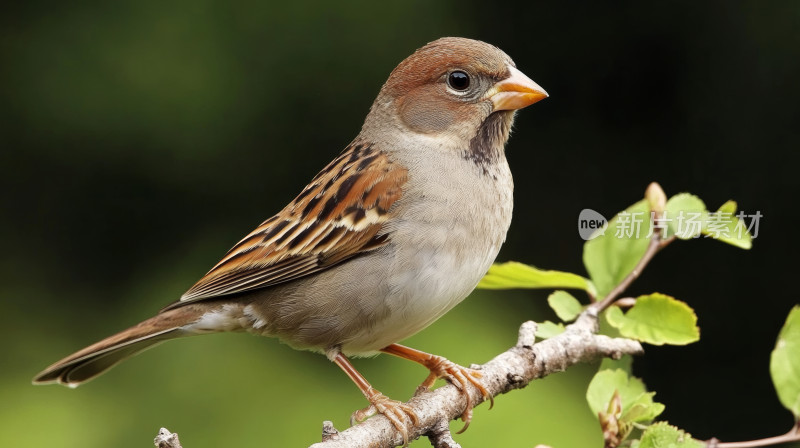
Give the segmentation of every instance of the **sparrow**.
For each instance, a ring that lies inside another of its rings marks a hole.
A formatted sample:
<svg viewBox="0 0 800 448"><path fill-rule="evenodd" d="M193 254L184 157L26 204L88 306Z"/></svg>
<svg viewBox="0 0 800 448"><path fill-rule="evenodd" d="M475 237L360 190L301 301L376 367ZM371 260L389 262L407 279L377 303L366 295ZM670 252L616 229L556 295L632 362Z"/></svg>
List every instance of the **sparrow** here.
<svg viewBox="0 0 800 448"><path fill-rule="evenodd" d="M475 288L498 254L512 219L513 180L504 152L516 111L549 96L542 88L517 69L511 58L495 46L476 40L448 37L428 43L400 63L391 73L371 107L359 135L282 210L250 232L180 298L149 319L83 349L51 365L34 378L34 384L59 383L73 387L90 380L125 359L166 340L205 333L240 331L278 338L293 347L323 353L352 379L371 405L353 415L356 422L379 412L389 419L407 442L409 424L417 424L417 417L409 406L380 394L353 366L348 357L386 353L419 363L431 371L420 387L429 390L440 377L457 384L467 399L462 419L468 426L473 404L466 388L472 386L488 397L477 370L462 367L444 358L397 344L433 323L460 302Z"/></svg>

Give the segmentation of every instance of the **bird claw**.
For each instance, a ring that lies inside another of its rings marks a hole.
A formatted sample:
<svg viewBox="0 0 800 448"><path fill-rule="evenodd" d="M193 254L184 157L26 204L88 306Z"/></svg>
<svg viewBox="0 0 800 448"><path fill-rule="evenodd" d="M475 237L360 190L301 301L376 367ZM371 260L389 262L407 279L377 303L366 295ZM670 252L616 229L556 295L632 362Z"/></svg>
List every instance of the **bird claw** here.
<svg viewBox="0 0 800 448"><path fill-rule="evenodd" d="M483 376L479 371L461 366L450 361L445 358L437 356L433 356L426 365L429 369L431 373L419 387L418 390L422 389L429 390L437 378L443 378L458 388L466 398L466 407L460 418L464 421L464 427L456 433L459 434L463 432L469 427L473 415L472 410L474 406L472 398L467 389L467 385L470 384L477 388L485 400L490 400L490 410L494 403L493 398L485 387L477 380Z"/></svg>
<svg viewBox="0 0 800 448"><path fill-rule="evenodd" d="M371 395L367 397L371 404L367 407L363 409L355 411L351 416L351 426L359 423L379 413L385 416L402 435L404 446L408 446L408 431L409 427L419 424L419 419L412 407L402 402L395 400L389 398L377 391L373 391Z"/></svg>

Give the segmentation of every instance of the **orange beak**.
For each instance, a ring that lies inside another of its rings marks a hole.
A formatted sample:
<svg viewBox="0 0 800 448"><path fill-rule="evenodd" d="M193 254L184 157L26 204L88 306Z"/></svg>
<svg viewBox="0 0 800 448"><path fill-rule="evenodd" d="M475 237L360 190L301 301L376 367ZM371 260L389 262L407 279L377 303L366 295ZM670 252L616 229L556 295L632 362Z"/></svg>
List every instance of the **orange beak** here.
<svg viewBox="0 0 800 448"><path fill-rule="evenodd" d="M487 95L493 104L494 111L509 110L517 110L535 103L549 96L546 91L520 71L514 67L508 66L511 73L510 77L496 84L489 91Z"/></svg>

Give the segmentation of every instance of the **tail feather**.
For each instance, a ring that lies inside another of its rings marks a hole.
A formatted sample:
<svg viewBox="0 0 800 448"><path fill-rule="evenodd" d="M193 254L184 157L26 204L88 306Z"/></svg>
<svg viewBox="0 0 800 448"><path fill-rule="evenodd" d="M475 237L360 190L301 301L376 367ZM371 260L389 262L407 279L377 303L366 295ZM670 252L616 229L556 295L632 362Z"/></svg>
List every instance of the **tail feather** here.
<svg viewBox="0 0 800 448"><path fill-rule="evenodd" d="M34 384L60 383L71 387L75 387L99 375L124 360L158 344L167 340L195 334L182 328L202 317L202 307L194 306L186 306L162 313L135 326L109 337L83 349L57 362L38 374L33 380Z"/></svg>

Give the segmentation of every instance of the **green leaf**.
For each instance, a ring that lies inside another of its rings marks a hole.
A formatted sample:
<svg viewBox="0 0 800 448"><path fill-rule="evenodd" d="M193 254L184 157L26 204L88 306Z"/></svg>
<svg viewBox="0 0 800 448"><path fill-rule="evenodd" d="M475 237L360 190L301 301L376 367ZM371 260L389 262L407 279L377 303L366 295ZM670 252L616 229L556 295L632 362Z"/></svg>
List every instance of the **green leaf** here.
<svg viewBox="0 0 800 448"><path fill-rule="evenodd" d="M644 408L633 412L638 414L635 418L639 418L643 415L659 415L663 410L663 405L653 402L652 398L655 393L648 393L642 381L637 378L629 376L625 371L619 369L615 370L602 370L597 372L591 381L587 390L586 398L592 412L596 415L607 410L611 399L616 391L618 391L622 405L623 420L626 413L636 406ZM630 422L643 420L624 420Z"/></svg>
<svg viewBox="0 0 800 448"><path fill-rule="evenodd" d="M649 392L640 395L621 416L621 420L626 422L645 423L652 421L665 410L665 405L653 401L653 398L656 392Z"/></svg>
<svg viewBox="0 0 800 448"><path fill-rule="evenodd" d="M565 329L564 325L560 323L554 323L550 321L547 321L537 324L536 337L543 339L548 339L562 333Z"/></svg>
<svg viewBox="0 0 800 448"><path fill-rule="evenodd" d="M707 214L707 210L703 201L696 196L688 193L680 193L670 198L666 204L664 218L667 222L665 237L674 235L682 239L691 239L701 234Z"/></svg>
<svg viewBox="0 0 800 448"><path fill-rule="evenodd" d="M604 233L591 239L584 244L583 261L592 281L597 289L598 297L603 297L625 278L635 267L646 251L652 229L648 200L641 200L618 214L612 219Z"/></svg>
<svg viewBox="0 0 800 448"><path fill-rule="evenodd" d="M693 439L691 435L679 429L664 422L659 422L648 427L643 433L637 448L702 448L707 445L703 442Z"/></svg>
<svg viewBox="0 0 800 448"><path fill-rule="evenodd" d="M620 369L626 372L630 375L632 373L632 369L633 357L630 355L625 355L620 358L621 359L615 360L611 358L603 358L600 364L599 370L611 370Z"/></svg>
<svg viewBox="0 0 800 448"><path fill-rule="evenodd" d="M621 399L631 401L646 391L643 383L635 377L629 377L627 373L619 369L616 370L602 370L597 372L589 384L586 395L587 401L592 412L596 415L607 410L609 402L613 396L615 391L619 391Z"/></svg>
<svg viewBox="0 0 800 448"><path fill-rule="evenodd" d="M566 291L559 290L550 294L547 300L549 305L556 313L559 318L567 322L574 320L579 315L583 308L579 301Z"/></svg>
<svg viewBox="0 0 800 448"><path fill-rule="evenodd" d="M771 354L770 371L774 385L781 403L794 414L795 420L800 419L800 305L796 305L790 312L784 325L780 332L774 349Z"/></svg>
<svg viewBox="0 0 800 448"><path fill-rule="evenodd" d="M749 232L746 224L740 217L736 216L737 202L730 200L725 203L715 212L708 214L707 219L702 231L706 236L732 245L744 249L750 249L752 246L752 238Z"/></svg>
<svg viewBox="0 0 800 448"><path fill-rule="evenodd" d="M718 212L728 213L733 214L735 214L738 208L738 206L737 202L732 200L728 200L723 204L719 207Z"/></svg>
<svg viewBox="0 0 800 448"><path fill-rule="evenodd" d="M478 285L478 288L489 289L534 288L562 288L581 289L587 291L592 295L596 295L595 287L589 279L575 274L552 270L543 270L517 262L507 262L492 265L487 273Z"/></svg>
<svg viewBox="0 0 800 448"><path fill-rule="evenodd" d="M620 331L620 335L655 345L671 344L676 345L685 345L699 340L699 329L696 325L697 318L693 310L685 303L663 294L655 293L654 294L637 297L636 304L625 313L619 307L611 307L606 312L606 316L609 323Z"/></svg>

